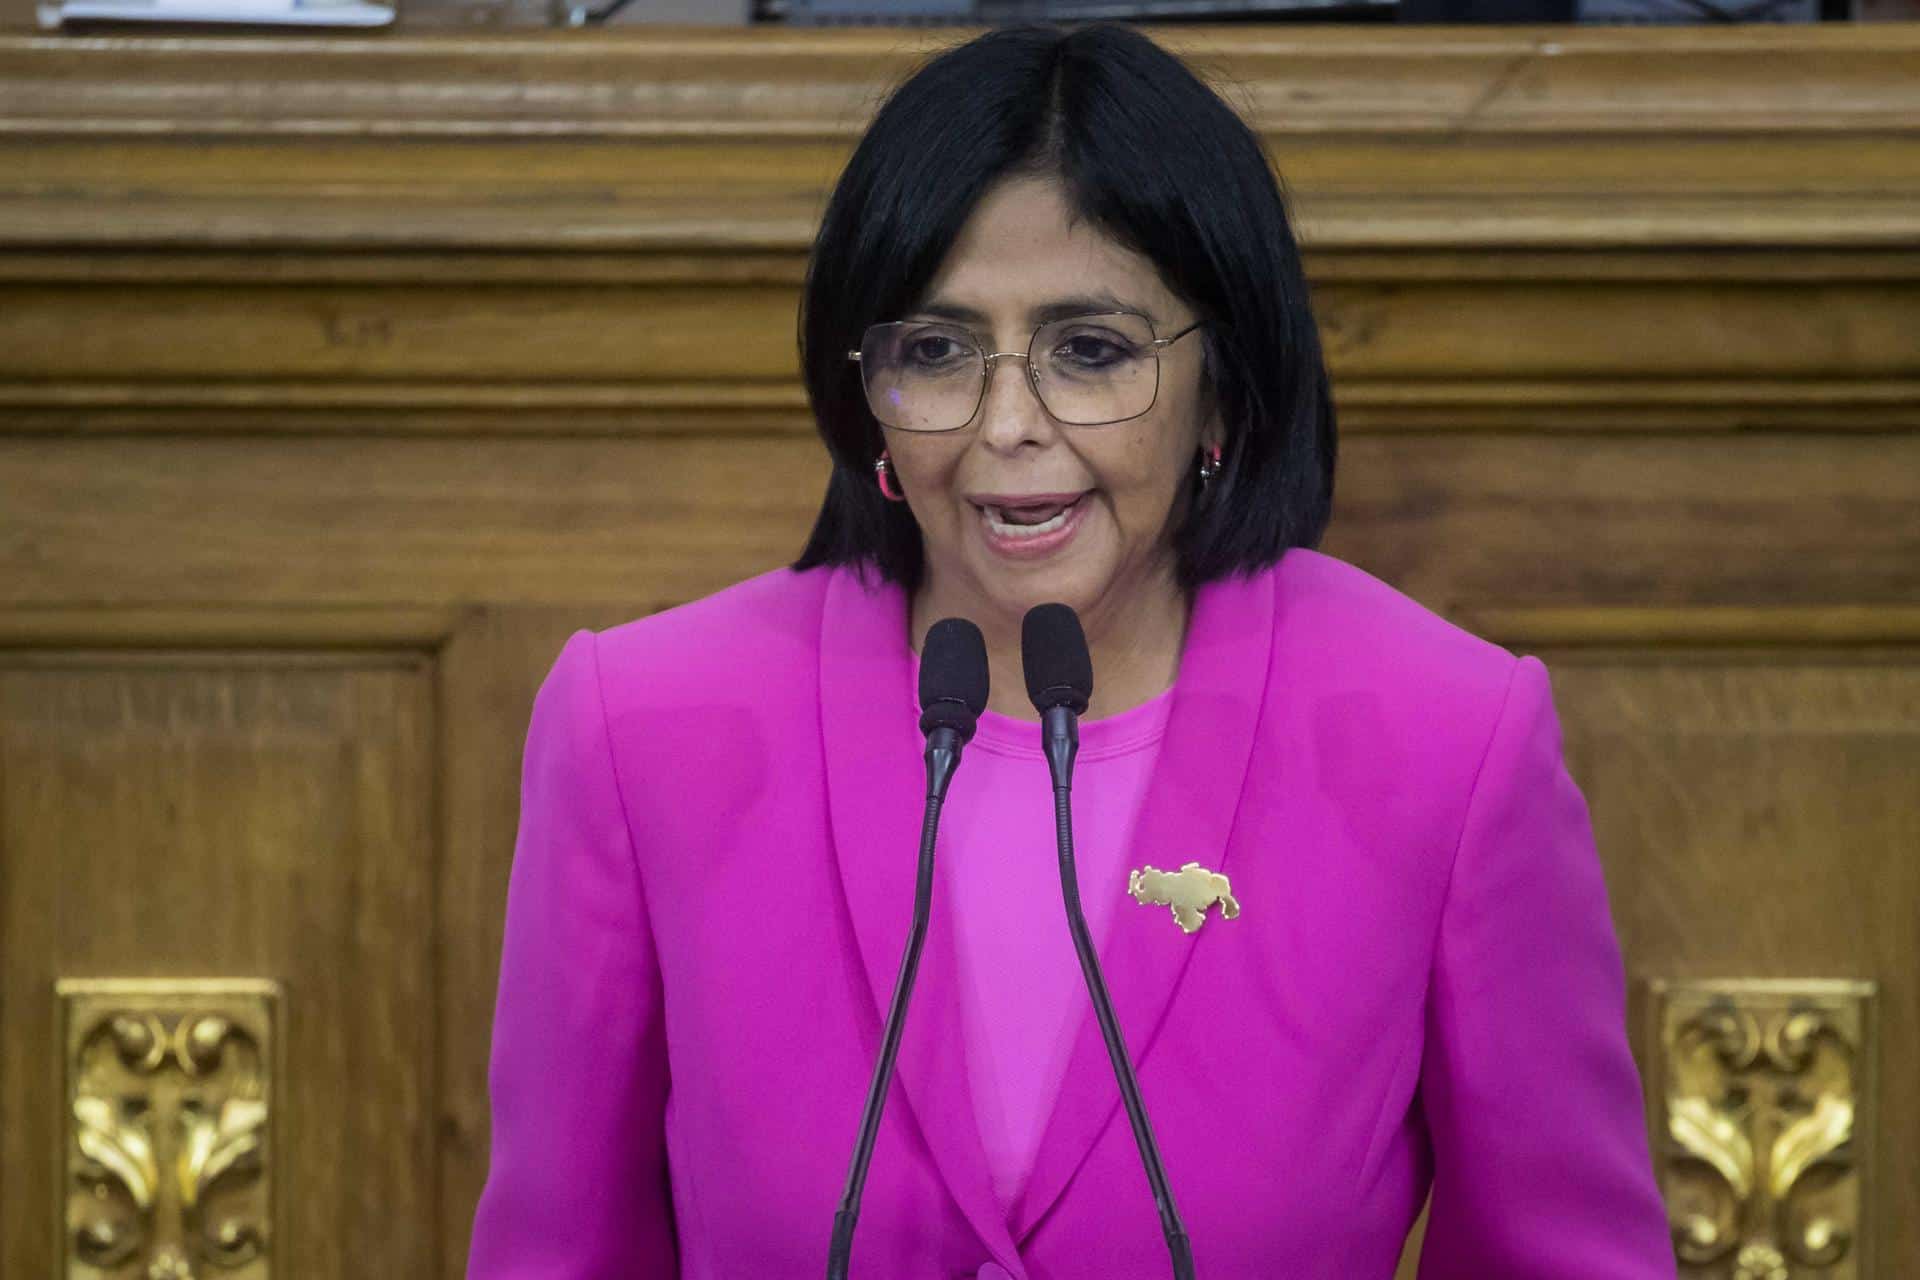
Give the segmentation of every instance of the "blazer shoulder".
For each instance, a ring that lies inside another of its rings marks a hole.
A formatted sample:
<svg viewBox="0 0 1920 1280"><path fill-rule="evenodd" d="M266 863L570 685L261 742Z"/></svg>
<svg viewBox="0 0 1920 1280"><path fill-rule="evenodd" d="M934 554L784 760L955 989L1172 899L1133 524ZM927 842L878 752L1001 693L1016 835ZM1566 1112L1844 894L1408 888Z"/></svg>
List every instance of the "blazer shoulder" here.
<svg viewBox="0 0 1920 1280"><path fill-rule="evenodd" d="M1355 565L1320 552L1296 548L1288 552L1276 572L1275 659L1283 674L1287 664L1309 654L1334 658L1333 667L1355 683L1417 695L1420 691L1499 706L1520 659L1508 649L1478 636Z"/></svg>
<svg viewBox="0 0 1920 1280"><path fill-rule="evenodd" d="M1307 745L1319 771L1318 787L1348 814L1371 814L1395 833L1380 846L1397 848L1436 893L1443 892L1467 814L1488 776L1490 753L1505 724L1516 734L1551 710L1543 666L1475 635L1351 564L1321 554L1288 552L1276 585L1274 651L1267 684L1282 709L1275 729L1296 734L1287 746ZM1529 734L1528 741L1543 752L1555 746L1551 738ZM1515 765L1503 756L1493 762L1493 776Z"/></svg>
<svg viewBox="0 0 1920 1280"><path fill-rule="evenodd" d="M609 702L662 704L762 696L811 685L817 674L821 618L829 571L780 569L738 583L712 595L607 629L598 634L601 676Z"/></svg>
<svg viewBox="0 0 1920 1280"><path fill-rule="evenodd" d="M1409 596L1354 565L1318 552L1288 551L1277 574L1271 688L1305 691L1316 715L1341 720L1340 733L1383 759L1418 755L1428 781L1446 793L1473 785L1472 768L1456 777L1456 766L1480 761L1528 666L1545 686L1545 674L1537 659L1524 659L1446 619Z"/></svg>

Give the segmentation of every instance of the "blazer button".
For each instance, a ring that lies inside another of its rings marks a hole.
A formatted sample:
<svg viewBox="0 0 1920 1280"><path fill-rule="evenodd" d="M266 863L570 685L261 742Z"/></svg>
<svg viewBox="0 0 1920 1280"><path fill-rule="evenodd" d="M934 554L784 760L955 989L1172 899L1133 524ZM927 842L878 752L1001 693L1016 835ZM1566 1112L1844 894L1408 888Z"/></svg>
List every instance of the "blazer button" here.
<svg viewBox="0 0 1920 1280"><path fill-rule="evenodd" d="M989 1261L977 1269L976 1280L1012 1280L1011 1274L1003 1267L996 1263Z"/></svg>

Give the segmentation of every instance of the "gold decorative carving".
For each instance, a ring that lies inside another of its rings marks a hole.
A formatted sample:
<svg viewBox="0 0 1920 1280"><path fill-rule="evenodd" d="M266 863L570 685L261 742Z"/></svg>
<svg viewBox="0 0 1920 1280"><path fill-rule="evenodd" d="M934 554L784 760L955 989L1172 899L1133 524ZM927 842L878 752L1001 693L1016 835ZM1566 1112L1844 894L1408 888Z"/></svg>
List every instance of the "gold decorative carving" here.
<svg viewBox="0 0 1920 1280"><path fill-rule="evenodd" d="M1873 1126L1873 983L1847 981L1655 981L1651 985L1651 1044L1658 1047L1647 1080L1658 1171L1683 1276L1720 1280L1852 1280L1871 1275L1862 1220Z"/></svg>
<svg viewBox="0 0 1920 1280"><path fill-rule="evenodd" d="M281 993L277 983L252 980L62 980L57 987L68 1124L59 1167L64 1191L59 1229L66 1280L268 1280L272 1234L272 1097L280 1074L276 1060Z"/></svg>

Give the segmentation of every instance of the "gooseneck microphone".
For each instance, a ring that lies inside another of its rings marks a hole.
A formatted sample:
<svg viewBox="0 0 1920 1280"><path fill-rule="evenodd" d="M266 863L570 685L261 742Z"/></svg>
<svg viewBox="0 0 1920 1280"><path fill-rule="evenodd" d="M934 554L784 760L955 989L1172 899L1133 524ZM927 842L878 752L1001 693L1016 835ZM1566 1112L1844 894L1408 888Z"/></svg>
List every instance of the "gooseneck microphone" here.
<svg viewBox="0 0 1920 1280"><path fill-rule="evenodd" d="M1088 705L1093 688L1091 658L1079 618L1068 605L1047 603L1030 610L1023 619L1022 654L1028 694L1042 718L1043 743L1052 776L1059 868L1068 924L1159 1213L1176 1280L1192 1280L1194 1274L1190 1243L1178 1213L1081 907L1073 849L1071 805L1072 770L1078 746L1078 717Z"/></svg>
<svg viewBox="0 0 1920 1280"><path fill-rule="evenodd" d="M989 693L989 672L984 640L977 626L962 618L948 618L932 625L923 644L919 679L920 725L928 740L925 751L927 788L911 927L886 1019L845 1187L834 1222L827 1272L829 1280L845 1280L861 1197L891 1079L929 920L933 881L935 838L944 798L964 745L970 740Z"/></svg>

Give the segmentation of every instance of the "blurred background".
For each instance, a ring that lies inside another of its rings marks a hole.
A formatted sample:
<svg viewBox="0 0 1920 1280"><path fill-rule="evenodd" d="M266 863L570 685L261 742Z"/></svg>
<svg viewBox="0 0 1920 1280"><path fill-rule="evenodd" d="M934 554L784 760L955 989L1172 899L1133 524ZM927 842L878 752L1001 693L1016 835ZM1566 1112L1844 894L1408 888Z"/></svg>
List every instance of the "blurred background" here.
<svg viewBox="0 0 1920 1280"><path fill-rule="evenodd" d="M1150 19L1259 129L1289 187L1327 340L1344 438L1329 550L1551 670L1570 766L1589 800L1626 960L1649 1128L1684 1276L1747 1280L1920 1274L1920 510L1920 29L1915 0L1312 0L1286 4L815 0L0 0L0 1273L8 1277L458 1277L487 1156L486 1057L523 735L534 689L568 633L673 605L787 561L800 548L826 472L796 376L796 293L823 196L881 93L960 24L1092 15Z"/></svg>

